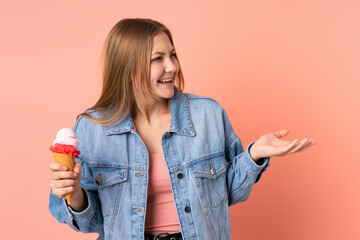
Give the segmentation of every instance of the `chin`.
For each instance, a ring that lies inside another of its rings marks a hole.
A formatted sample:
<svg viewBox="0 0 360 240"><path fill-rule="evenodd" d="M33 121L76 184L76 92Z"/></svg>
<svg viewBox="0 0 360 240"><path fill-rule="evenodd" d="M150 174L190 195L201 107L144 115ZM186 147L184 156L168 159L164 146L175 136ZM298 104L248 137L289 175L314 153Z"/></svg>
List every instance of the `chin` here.
<svg viewBox="0 0 360 240"><path fill-rule="evenodd" d="M161 96L161 98L168 99L172 98L174 96L174 92L171 94L165 94Z"/></svg>
<svg viewBox="0 0 360 240"><path fill-rule="evenodd" d="M172 90L162 91L159 92L158 97L161 98L165 99L169 99L173 97L175 92L173 88Z"/></svg>

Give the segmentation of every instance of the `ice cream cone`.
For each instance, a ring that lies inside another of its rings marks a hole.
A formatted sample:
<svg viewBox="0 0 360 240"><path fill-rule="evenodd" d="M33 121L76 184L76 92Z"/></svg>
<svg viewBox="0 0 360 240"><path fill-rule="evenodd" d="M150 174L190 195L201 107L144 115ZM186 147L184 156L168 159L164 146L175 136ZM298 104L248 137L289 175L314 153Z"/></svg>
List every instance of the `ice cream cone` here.
<svg viewBox="0 0 360 240"><path fill-rule="evenodd" d="M64 129L60 129L57 133L56 138L53 142L53 143L49 148L52 152L56 163L63 165L67 167L67 171L72 172L74 171L75 162L75 158L79 158L80 151L75 147L79 145L79 141L76 138L75 132L71 129L67 128L62 128ZM71 205L71 193L67 194L66 193L66 198L68 205Z"/></svg>
<svg viewBox="0 0 360 240"><path fill-rule="evenodd" d="M75 164L75 156L71 156L66 154L62 154L54 152L52 152L56 163L63 165L67 167L67 171L69 171L73 172ZM66 198L68 205L71 205L71 193L67 194L66 193Z"/></svg>

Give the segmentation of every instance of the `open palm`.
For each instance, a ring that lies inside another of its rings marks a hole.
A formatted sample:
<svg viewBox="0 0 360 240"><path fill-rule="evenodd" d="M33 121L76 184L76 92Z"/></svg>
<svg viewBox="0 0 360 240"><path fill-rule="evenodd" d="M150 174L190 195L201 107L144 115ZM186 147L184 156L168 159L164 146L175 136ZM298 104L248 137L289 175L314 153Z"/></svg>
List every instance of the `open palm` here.
<svg viewBox="0 0 360 240"><path fill-rule="evenodd" d="M285 129L280 131L263 135L253 144L250 150L251 157L255 160L266 157L277 156L284 156L289 154L294 153L300 152L310 147L316 143L314 139L305 138L300 141L296 139L292 141L281 140L280 138L284 137L284 136L288 135L289 131Z"/></svg>

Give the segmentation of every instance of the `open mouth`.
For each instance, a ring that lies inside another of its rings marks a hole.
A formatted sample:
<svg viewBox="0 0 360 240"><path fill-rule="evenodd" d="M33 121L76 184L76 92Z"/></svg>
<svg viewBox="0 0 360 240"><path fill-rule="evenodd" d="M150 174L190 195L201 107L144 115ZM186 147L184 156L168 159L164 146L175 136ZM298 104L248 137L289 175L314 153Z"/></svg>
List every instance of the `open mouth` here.
<svg viewBox="0 0 360 240"><path fill-rule="evenodd" d="M162 79L158 80L158 83L166 83L164 84L169 83L167 84L172 83L173 83L173 78L165 78L167 79Z"/></svg>

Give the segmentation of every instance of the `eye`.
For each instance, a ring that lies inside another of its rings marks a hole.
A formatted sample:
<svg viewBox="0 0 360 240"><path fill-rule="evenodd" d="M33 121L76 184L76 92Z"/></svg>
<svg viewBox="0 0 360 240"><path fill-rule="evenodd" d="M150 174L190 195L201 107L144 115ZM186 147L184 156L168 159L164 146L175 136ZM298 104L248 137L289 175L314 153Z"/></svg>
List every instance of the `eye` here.
<svg viewBox="0 0 360 240"><path fill-rule="evenodd" d="M162 60L162 57L158 57L153 59L152 58L151 62L156 61L158 61ZM171 56L172 57L178 58L177 57L176 53L172 53Z"/></svg>
<svg viewBox="0 0 360 240"><path fill-rule="evenodd" d="M162 57L158 57L156 58L155 58L152 60L150 61L158 61L162 59Z"/></svg>

